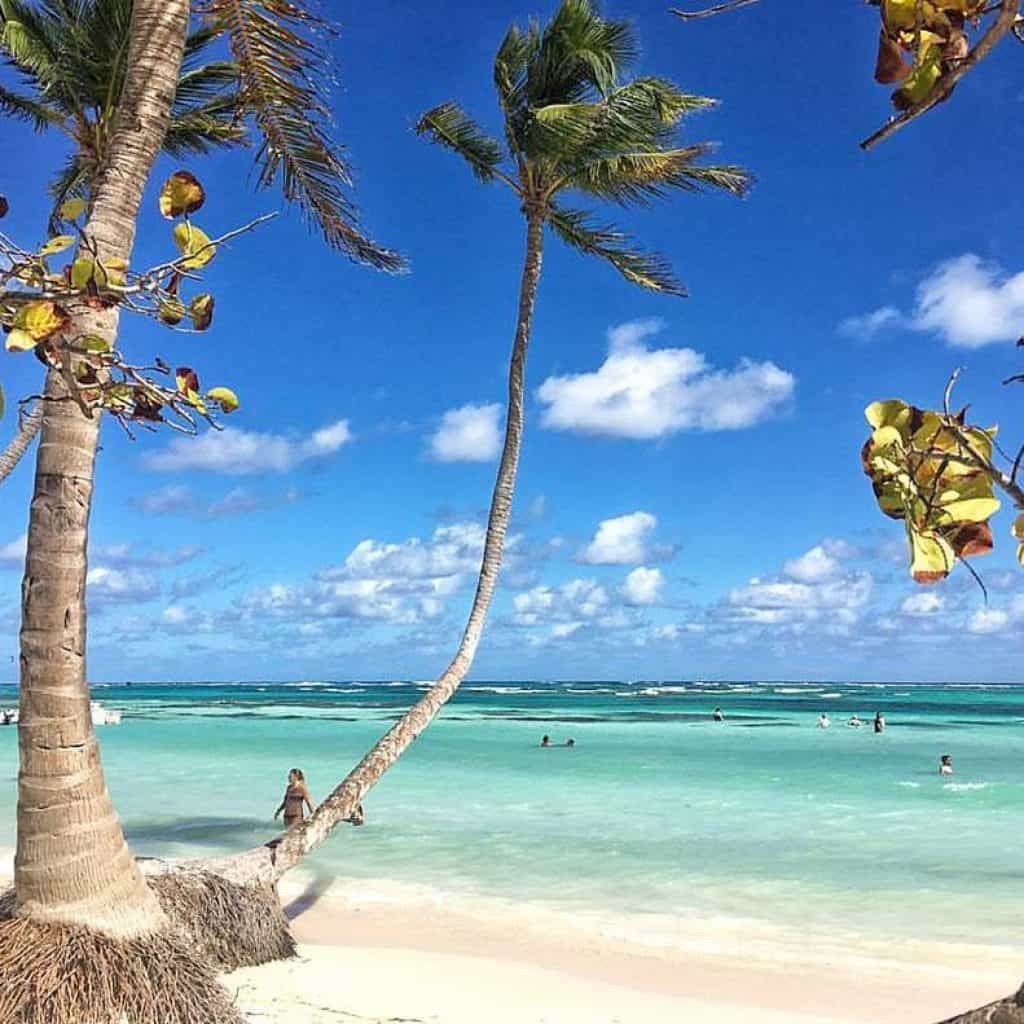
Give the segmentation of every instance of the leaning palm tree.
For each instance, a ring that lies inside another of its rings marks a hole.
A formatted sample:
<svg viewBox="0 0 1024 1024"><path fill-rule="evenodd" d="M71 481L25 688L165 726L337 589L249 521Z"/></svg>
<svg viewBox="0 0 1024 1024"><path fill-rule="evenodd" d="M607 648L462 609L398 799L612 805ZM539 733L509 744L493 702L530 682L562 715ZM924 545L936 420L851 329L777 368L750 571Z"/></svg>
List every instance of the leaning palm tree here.
<svg viewBox="0 0 1024 1024"><path fill-rule="evenodd" d="M564 0L547 26L511 27L495 55L494 78L504 122L505 146L483 132L454 102L438 106L421 117L417 131L462 156L478 179L509 187L526 219L526 242L508 384L509 395L504 446L492 498L478 586L456 656L431 689L385 734L309 818L273 842L213 867L240 881L256 876L273 883L355 813L363 797L448 701L471 668L497 581L512 504L523 429L524 371L541 264L545 225L572 248L605 260L629 281L644 288L672 295L686 294L664 258L640 250L620 229L595 222L590 213L564 204L563 196L573 193L630 206L642 205L675 191L694 192L710 189L743 195L750 176L739 167L698 163L711 147L706 143L676 144L682 118L713 104L708 98L687 94L669 81L652 76L623 80L638 51L630 24L601 18L589 0Z"/></svg>
<svg viewBox="0 0 1024 1024"><path fill-rule="evenodd" d="M316 68L327 66L322 53L292 27L322 28L313 15L289 4L265 13L257 0L214 0L203 9L187 37L162 150L173 158L200 155L216 148L244 145L255 147L260 187L280 181L285 197L296 202L320 228L328 244L359 261L390 272L401 268L401 257L364 236L346 189L352 176L341 149L329 138L329 113L316 85ZM10 88L0 84L0 114L24 120L40 131L53 130L66 134L72 146L68 159L49 183L52 204L49 228L59 232L59 209L66 200L79 197L90 204L98 175L106 159L126 75L132 0L44 0L39 5L22 0L0 0L0 58L12 71L16 80ZM28 416L19 425L19 431L0 456L0 466L13 470L40 427L41 417ZM231 60L208 60L211 45L226 37L231 53Z"/></svg>

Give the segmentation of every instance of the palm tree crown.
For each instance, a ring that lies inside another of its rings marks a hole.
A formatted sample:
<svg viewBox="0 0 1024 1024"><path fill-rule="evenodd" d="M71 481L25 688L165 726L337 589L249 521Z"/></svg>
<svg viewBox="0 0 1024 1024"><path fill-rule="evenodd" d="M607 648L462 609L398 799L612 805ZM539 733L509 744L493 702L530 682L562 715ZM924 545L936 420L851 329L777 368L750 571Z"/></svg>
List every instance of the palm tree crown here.
<svg viewBox="0 0 1024 1024"><path fill-rule="evenodd" d="M504 120L505 146L484 132L458 104L447 102L423 114L416 130L460 154L482 182L501 180L520 197L525 213L539 215L563 241L582 252L608 260L625 278L643 287L676 295L686 294L663 257L637 249L630 237L613 226L597 223L590 212L562 205L561 194L572 191L625 206L644 205L674 189L689 191L716 189L742 196L750 184L750 175L740 167L697 163L712 148L709 143L674 144L684 116L714 104L712 99L687 94L665 78L646 76L624 81L623 76L638 56L635 38L629 23L602 19L588 0L565 0L543 30L534 22L524 30L512 25L501 43L494 61L494 81Z"/></svg>
<svg viewBox="0 0 1024 1024"><path fill-rule="evenodd" d="M128 33L133 0L47 0L37 7L22 0L0 0L0 51L19 76L19 89L9 89L0 84L0 112L31 122L38 130L57 129L71 138L75 148L48 188L55 202L51 229L56 229L56 210L67 198L87 198L103 160L125 77ZM245 138L244 128L238 121L234 95L239 73L232 61L201 62L216 33L205 27L190 34L163 150L174 156L205 152L215 146L238 144Z"/></svg>
<svg viewBox="0 0 1024 1024"><path fill-rule="evenodd" d="M260 188L279 182L287 202L295 202L320 230L328 244L358 262L391 272L404 268L402 257L363 235L356 210L347 193L352 177L342 149L331 139L331 117L325 96L330 84L331 57L315 42L331 27L305 4L264 0L202 0L194 5L199 19L188 38L163 150L175 157L203 153L218 146L254 145ZM20 79L15 90L0 84L0 113L30 121L39 130L55 128L70 136L75 148L50 187L55 211L67 197L87 198L104 157L124 83L133 0L0 0L0 55ZM225 39L231 59L203 61L212 42Z"/></svg>

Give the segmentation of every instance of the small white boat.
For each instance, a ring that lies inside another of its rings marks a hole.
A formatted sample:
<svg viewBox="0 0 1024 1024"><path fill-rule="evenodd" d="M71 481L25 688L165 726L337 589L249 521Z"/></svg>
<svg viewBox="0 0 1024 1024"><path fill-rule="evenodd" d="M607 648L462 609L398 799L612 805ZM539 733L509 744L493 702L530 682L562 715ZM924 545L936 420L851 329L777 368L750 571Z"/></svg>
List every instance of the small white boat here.
<svg viewBox="0 0 1024 1024"><path fill-rule="evenodd" d="M6 708L0 709L0 725L14 725L18 723L19 717L19 710L16 706L15 708Z"/></svg>
<svg viewBox="0 0 1024 1024"><path fill-rule="evenodd" d="M121 724L122 715L121 711L104 707L99 701L90 701L92 721L93 725L117 725Z"/></svg>

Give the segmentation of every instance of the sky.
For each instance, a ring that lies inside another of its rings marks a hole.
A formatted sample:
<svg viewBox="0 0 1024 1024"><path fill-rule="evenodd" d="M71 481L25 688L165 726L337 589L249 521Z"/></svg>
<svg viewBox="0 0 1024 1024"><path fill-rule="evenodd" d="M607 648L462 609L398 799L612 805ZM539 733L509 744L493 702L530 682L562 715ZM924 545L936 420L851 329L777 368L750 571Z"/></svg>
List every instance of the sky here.
<svg viewBox="0 0 1024 1024"><path fill-rule="evenodd" d="M1014 42L1005 43L940 107L867 155L856 144L889 116L888 91L872 82L878 12L853 0L822 6L818 0L770 0L727 16L683 24L660 2L608 0L605 13L634 20L643 49L638 66L721 102L688 122L684 138L719 142L718 158L751 168L758 181L747 199L681 194L646 211L596 209L669 258L691 293L685 300L646 293L547 236L528 367L526 433L503 576L472 675L480 680L568 678L1023 681L1024 573L1016 564L1007 506L995 517L996 552L977 562L989 599L963 569L928 589L910 582L902 526L879 515L859 462L867 403L892 396L935 407L951 370L965 367L957 393L979 423L999 423L1008 448L1024 439L1020 395L999 382L1024 367L1013 342L1024 332L1024 208L1018 182L1024 130L1024 59ZM220 433L126 435L107 421L98 460L88 583L90 680L431 679L454 653L473 591L497 457L524 239L523 218L508 190L480 184L457 158L414 135L422 111L453 98L500 135L490 62L507 24L551 12L553 4L334 2L339 83L333 99L338 129L358 174L356 194L368 231L409 256L410 273L390 278L329 253L292 210L223 249L206 274L217 301L215 326L203 335L174 335L148 322L122 317L124 350L197 368L203 385L232 385L243 403ZM44 240L47 178L66 153L62 141L2 122L7 234L35 243ZM0 488L0 681L16 681L19 593L33 460L29 457ZM198 223L216 235L283 206L276 192L254 190L250 155L241 150L189 162L208 192ZM158 183L179 165L161 158L145 201L134 265L166 259L170 229L155 209ZM41 365L29 355L4 354L0 369L9 404L40 389ZM15 427L10 407L0 425L4 444Z"/></svg>

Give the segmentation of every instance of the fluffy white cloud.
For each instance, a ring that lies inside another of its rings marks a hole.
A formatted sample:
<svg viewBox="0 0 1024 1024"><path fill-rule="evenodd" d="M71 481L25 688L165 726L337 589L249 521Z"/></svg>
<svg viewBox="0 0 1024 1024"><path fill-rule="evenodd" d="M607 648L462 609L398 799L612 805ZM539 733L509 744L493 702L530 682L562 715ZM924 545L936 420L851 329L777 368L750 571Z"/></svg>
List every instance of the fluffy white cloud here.
<svg viewBox="0 0 1024 1024"><path fill-rule="evenodd" d="M815 583L834 577L841 569L839 560L828 552L823 545L817 545L802 555L785 563L783 569L784 574L796 580L806 583Z"/></svg>
<svg viewBox="0 0 1024 1024"><path fill-rule="evenodd" d="M945 606L945 598L941 595L929 590L921 590L907 597L901 604L901 611L905 614L917 617L921 617L935 614L943 610Z"/></svg>
<svg viewBox="0 0 1024 1024"><path fill-rule="evenodd" d="M858 316L849 317L841 322L839 326L839 333L856 340L869 341L885 328L895 326L904 322L904 318L898 309L892 306L883 306L871 312Z"/></svg>
<svg viewBox="0 0 1024 1024"><path fill-rule="evenodd" d="M106 545L92 545L90 551L90 559L102 565L119 568L165 568L177 566L193 560L203 552L203 547L196 545L184 545L172 550L156 548L138 549L126 542Z"/></svg>
<svg viewBox="0 0 1024 1024"><path fill-rule="evenodd" d="M469 404L443 413L439 429L429 439L430 454L435 460L446 462L484 462L494 460L502 449L502 436L499 424L502 409L501 405L496 403L484 405Z"/></svg>
<svg viewBox="0 0 1024 1024"><path fill-rule="evenodd" d="M952 345L973 348L1000 341L1011 341L1019 338L1024 331L1024 272L1009 276L996 264L984 262L975 254L966 254L941 264L918 286L914 323L916 329L937 331Z"/></svg>
<svg viewBox="0 0 1024 1024"><path fill-rule="evenodd" d="M153 599L161 591L155 574L138 569L120 569L107 566L97 566L88 570L86 581L90 604L136 603Z"/></svg>
<svg viewBox="0 0 1024 1024"><path fill-rule="evenodd" d="M305 438L295 438L279 434L252 432L230 427L217 431L211 430L197 437L174 438L164 450L144 454L144 462L152 470L166 471L204 470L232 475L242 475L266 472L286 472L307 461L333 454L351 440L352 436L347 420L342 419L317 430Z"/></svg>
<svg viewBox="0 0 1024 1024"><path fill-rule="evenodd" d="M916 331L938 333L949 345L973 349L992 343L1016 340L1024 331L1024 272L1010 275L997 264L985 261L975 254L968 253L939 264L917 287L913 312L908 317L893 306L885 306L866 314L849 318L840 324L839 331L845 334L867 340L886 327L903 326Z"/></svg>
<svg viewBox="0 0 1024 1024"><path fill-rule="evenodd" d="M578 554L579 561L589 564L605 565L616 564L635 564L649 560L648 538L657 525L656 516L643 511L633 513L600 521L593 540Z"/></svg>
<svg viewBox="0 0 1024 1024"><path fill-rule="evenodd" d="M712 368L703 355L689 348L647 349L643 340L662 329L662 322L647 320L623 324L609 331L609 355L596 371L547 378L536 393L545 407L542 419L544 426L588 434L640 439L658 438L687 430L723 430L747 428L775 413L793 395L795 377L770 362L757 363L745 358L732 372Z"/></svg>
<svg viewBox="0 0 1024 1024"><path fill-rule="evenodd" d="M658 600L665 583L664 575L658 568L637 567L627 575L623 584L622 592L627 604L638 606L646 606L655 604Z"/></svg>
<svg viewBox="0 0 1024 1024"><path fill-rule="evenodd" d="M0 546L0 568L18 568L24 565L27 546L27 533L23 533L20 537Z"/></svg>
<svg viewBox="0 0 1024 1024"><path fill-rule="evenodd" d="M989 608L978 608L969 618L967 622L967 630L973 634L991 634L1003 631L1009 623L1010 619L1008 612L1001 609Z"/></svg>
<svg viewBox="0 0 1024 1024"><path fill-rule="evenodd" d="M516 595L513 599L513 622L518 625L529 626L558 621L578 624L583 620L601 619L604 624L611 624L606 617L610 611L611 603L608 591L594 580L577 578L557 587L542 585Z"/></svg>

